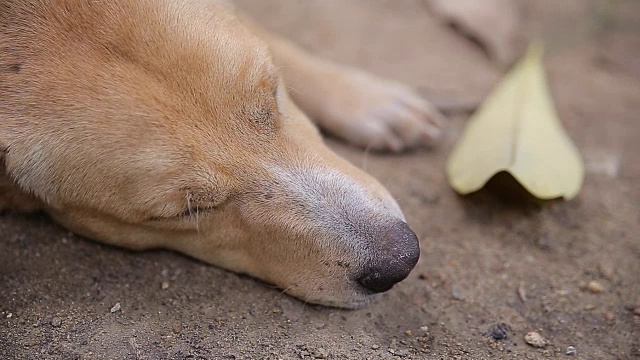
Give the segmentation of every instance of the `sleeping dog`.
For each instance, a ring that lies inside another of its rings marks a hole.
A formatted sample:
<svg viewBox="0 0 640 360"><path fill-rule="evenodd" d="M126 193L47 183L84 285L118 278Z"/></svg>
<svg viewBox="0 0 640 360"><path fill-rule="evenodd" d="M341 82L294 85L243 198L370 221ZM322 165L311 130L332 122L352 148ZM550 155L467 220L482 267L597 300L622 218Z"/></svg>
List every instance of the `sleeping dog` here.
<svg viewBox="0 0 640 360"><path fill-rule="evenodd" d="M0 209L43 210L73 232L106 243L137 250L166 247L229 270L257 277L309 302L348 308L362 306L406 277L419 259L419 243L394 199L382 185L332 152L323 142L318 127L357 146L378 150L399 151L432 143L440 136L443 120L436 110L405 86L313 56L255 24L225 2L209 0L1 0L0 9Z"/></svg>

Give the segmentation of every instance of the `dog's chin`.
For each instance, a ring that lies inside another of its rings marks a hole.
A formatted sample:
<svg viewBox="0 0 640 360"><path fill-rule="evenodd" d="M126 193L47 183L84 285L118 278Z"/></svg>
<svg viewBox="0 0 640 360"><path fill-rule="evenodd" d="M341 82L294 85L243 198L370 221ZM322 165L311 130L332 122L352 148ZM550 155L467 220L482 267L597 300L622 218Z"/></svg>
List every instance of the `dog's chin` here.
<svg viewBox="0 0 640 360"><path fill-rule="evenodd" d="M339 302L331 301L321 305L352 310L360 309L369 305L377 299L381 294L367 294L355 297L346 302Z"/></svg>
<svg viewBox="0 0 640 360"><path fill-rule="evenodd" d="M290 295L297 298L307 304L313 304L317 305L350 310L353 310L365 307L378 299L381 294L376 294L355 285L354 289L346 290L342 293L336 292L333 296L329 293L325 294L315 294L310 296L303 293L286 291Z"/></svg>

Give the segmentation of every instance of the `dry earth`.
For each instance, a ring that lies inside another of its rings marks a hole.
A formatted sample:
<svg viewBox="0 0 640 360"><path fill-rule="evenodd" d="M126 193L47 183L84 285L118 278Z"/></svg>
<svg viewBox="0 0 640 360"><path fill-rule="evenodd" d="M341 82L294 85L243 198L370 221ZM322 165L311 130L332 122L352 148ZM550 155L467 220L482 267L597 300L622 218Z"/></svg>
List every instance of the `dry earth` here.
<svg viewBox="0 0 640 360"><path fill-rule="evenodd" d="M334 141L329 142L340 153L379 178L398 199L421 240L422 258L410 277L366 309L345 311L307 305L261 283L166 251L134 253L98 244L69 234L44 216L0 216L0 359L364 359L536 359L541 358L616 359L640 358L640 310L640 37L640 2L622 0L618 9L605 18L597 11L602 1L546 0L529 3L525 25L529 36L540 35L551 43L546 63L559 114L587 161L588 173L582 193L574 202L539 203L518 201L500 195L500 187L462 199L446 185L443 169L446 158L467 116L453 116L448 138L439 150L394 156L367 154ZM419 0L374 1L356 0L242 0L240 5L269 27L287 35L319 54L406 82L435 99L479 98L487 94L501 74L478 48L437 23ZM527 345L522 338L529 331L537 331L550 343L540 350ZM586 284L596 280L603 288L600 293L589 291ZM570 345L578 352L571 357L565 354ZM109 311L118 302L121 310Z"/></svg>

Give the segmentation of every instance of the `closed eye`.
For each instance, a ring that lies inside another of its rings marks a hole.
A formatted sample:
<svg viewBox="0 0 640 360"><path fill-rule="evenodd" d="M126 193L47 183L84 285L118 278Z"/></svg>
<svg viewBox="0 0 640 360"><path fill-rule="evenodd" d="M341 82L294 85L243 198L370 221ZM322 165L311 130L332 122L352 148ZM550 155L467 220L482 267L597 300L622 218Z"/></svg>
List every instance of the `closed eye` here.
<svg viewBox="0 0 640 360"><path fill-rule="evenodd" d="M150 221L165 221L186 220L194 220L198 218L198 216L211 212L216 209L214 207L210 207L202 208L196 207L194 208L189 208L184 210L184 211L174 215L164 216L154 216L147 219Z"/></svg>

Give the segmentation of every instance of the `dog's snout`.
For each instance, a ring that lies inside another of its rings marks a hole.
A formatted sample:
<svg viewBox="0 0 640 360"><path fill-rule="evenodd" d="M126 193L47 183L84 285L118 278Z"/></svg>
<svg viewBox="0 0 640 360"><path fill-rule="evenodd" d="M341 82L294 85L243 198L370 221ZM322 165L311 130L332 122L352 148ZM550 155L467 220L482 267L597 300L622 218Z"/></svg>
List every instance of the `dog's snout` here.
<svg viewBox="0 0 640 360"><path fill-rule="evenodd" d="M419 242L417 237L405 222L398 222L392 226L385 236L376 247L375 255L370 261L362 274L358 279L358 282L367 289L375 293L385 292L393 287L397 283L403 280L407 277L418 261L420 255Z"/></svg>

